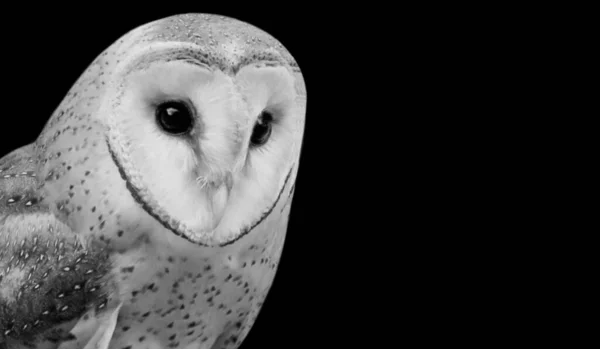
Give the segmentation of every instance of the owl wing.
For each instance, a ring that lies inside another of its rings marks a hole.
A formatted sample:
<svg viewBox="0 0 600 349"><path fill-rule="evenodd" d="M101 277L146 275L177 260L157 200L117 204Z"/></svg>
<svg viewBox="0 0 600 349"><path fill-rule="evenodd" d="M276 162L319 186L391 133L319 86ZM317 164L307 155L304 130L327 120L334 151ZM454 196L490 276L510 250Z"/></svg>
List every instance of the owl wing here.
<svg viewBox="0 0 600 349"><path fill-rule="evenodd" d="M12 152L0 159L0 223L8 215L26 211L31 212L39 209L38 202L40 196L35 193L39 187L37 175L37 166L35 160L33 143Z"/></svg>
<svg viewBox="0 0 600 349"><path fill-rule="evenodd" d="M56 348L61 344L80 342L89 343L89 348L106 348L111 337L119 307L114 305L118 300L108 302L111 291L110 256L102 244L94 241L87 241L53 213L41 197L43 182L40 178L33 144L14 151L0 159L0 347L19 348Z"/></svg>

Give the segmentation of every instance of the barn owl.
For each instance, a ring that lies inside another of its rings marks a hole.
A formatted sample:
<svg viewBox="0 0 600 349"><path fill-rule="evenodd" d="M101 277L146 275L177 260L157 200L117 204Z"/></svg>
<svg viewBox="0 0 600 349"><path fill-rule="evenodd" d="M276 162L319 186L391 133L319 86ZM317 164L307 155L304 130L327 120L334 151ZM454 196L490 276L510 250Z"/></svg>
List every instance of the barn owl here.
<svg viewBox="0 0 600 349"><path fill-rule="evenodd" d="M305 81L294 58L275 38L253 26L229 17L201 14L185 14L164 18L133 29L101 53L71 88L34 143L17 149L0 159L0 348L118 349L157 348L203 349L214 348L238 348L250 329L272 284L284 243L302 145L306 104Z"/></svg>

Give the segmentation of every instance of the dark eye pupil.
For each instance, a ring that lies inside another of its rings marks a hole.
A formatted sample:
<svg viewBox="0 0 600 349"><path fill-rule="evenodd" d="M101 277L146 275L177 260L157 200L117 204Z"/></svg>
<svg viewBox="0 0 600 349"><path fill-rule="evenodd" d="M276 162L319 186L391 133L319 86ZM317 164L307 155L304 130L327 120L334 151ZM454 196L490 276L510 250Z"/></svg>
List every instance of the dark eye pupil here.
<svg viewBox="0 0 600 349"><path fill-rule="evenodd" d="M189 109L183 102L170 101L159 105L156 110L156 116L158 124L164 131L174 135L177 135L189 132L191 130L193 123L193 118Z"/></svg>
<svg viewBox="0 0 600 349"><path fill-rule="evenodd" d="M253 132L251 138L251 142L253 146L261 146L265 144L268 140L271 134L272 130L272 124L273 118L271 114L267 112L263 112L259 117L253 129Z"/></svg>

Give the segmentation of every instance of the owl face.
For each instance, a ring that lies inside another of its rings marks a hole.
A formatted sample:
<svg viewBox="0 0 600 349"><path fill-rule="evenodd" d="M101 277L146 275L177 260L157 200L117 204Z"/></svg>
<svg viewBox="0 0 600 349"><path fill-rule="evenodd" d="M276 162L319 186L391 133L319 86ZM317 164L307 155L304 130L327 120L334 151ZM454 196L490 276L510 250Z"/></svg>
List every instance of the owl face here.
<svg viewBox="0 0 600 349"><path fill-rule="evenodd" d="M110 80L111 85L97 115L108 128L105 139L111 156L130 193L143 209L173 233L195 243L209 246L230 244L248 233L272 212L286 186L295 175L303 131L306 99L300 74L286 56L281 54L270 45L263 45L257 50L249 46L237 29L243 23L228 19L235 23L226 27L215 47L208 49L194 40L150 41L129 52L115 69ZM263 32L259 33L272 42L277 43Z"/></svg>

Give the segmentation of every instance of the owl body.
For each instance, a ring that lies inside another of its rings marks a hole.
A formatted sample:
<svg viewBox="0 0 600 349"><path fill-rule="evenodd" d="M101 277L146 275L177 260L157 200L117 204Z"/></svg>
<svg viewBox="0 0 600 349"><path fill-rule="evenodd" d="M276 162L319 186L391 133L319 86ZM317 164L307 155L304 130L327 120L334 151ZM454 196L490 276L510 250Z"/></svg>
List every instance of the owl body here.
<svg viewBox="0 0 600 349"><path fill-rule="evenodd" d="M272 283L284 243L303 134L306 95L303 78L293 58L276 40L253 26L226 17L190 14L170 17L141 26L122 37L99 56L73 86L35 142L0 158L0 348L177 348L238 348L253 324Z"/></svg>

